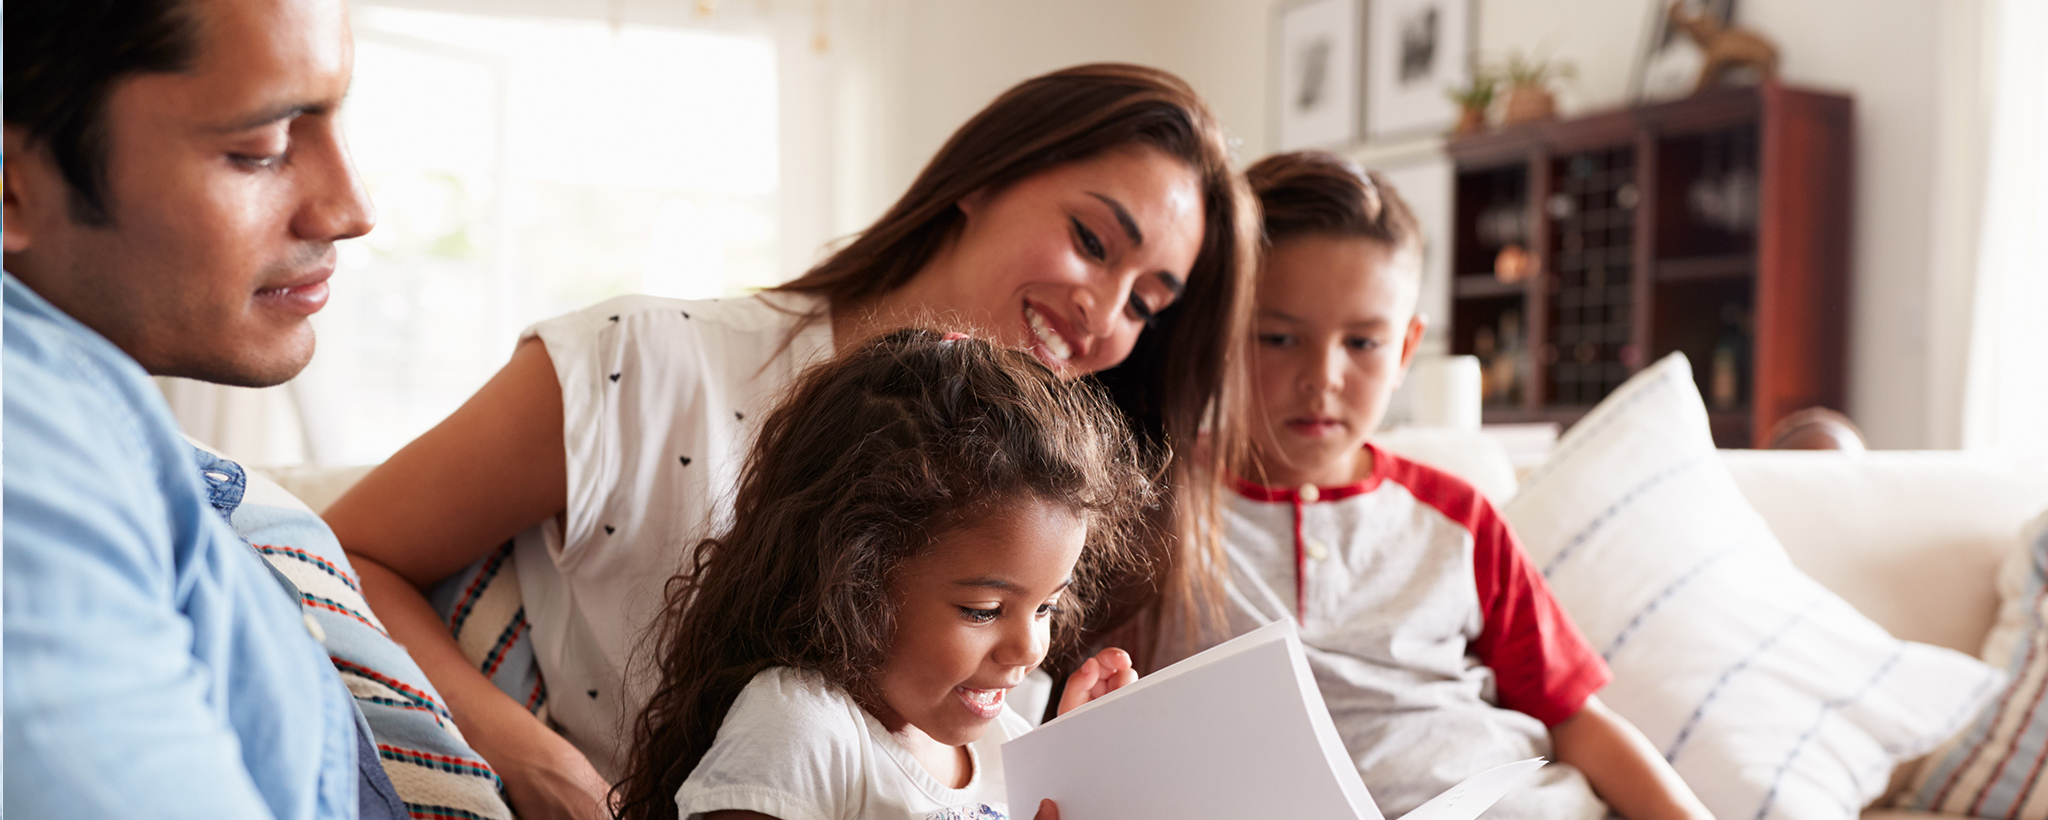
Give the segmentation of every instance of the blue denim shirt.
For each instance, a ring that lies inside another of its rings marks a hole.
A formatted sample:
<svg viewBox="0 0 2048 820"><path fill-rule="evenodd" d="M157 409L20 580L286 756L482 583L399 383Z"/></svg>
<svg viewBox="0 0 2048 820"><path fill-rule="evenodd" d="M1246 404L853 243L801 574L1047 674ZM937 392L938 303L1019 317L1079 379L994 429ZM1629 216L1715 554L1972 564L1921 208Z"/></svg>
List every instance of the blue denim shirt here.
<svg viewBox="0 0 2048 820"><path fill-rule="evenodd" d="M9 276L4 274L4 343L0 343L0 384L4 384L4 414L0 414L0 511L4 517L4 720L5 812L20 817L113 818L357 818L357 734L351 701L292 598L215 510L209 489L159 392L136 362Z"/></svg>

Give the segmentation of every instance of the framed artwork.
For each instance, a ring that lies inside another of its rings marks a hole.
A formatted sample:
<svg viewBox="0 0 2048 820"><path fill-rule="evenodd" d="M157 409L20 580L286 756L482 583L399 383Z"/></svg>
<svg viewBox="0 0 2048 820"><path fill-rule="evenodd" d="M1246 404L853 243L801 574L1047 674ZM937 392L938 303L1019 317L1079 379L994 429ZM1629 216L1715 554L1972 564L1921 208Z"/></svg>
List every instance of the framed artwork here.
<svg viewBox="0 0 2048 820"><path fill-rule="evenodd" d="M1642 44L1631 77L1629 97L1632 104L1641 104L1681 98L1694 92L1705 56L1694 41L1671 20L1672 0L1648 0L1649 12ZM1685 13L1692 16L1706 15L1726 27L1734 22L1735 0L1678 0Z"/></svg>
<svg viewBox="0 0 2048 820"><path fill-rule="evenodd" d="M1468 82L1473 54L1472 0L1372 0L1366 34L1366 130L1368 139L1380 140L1445 132L1454 125L1460 110L1445 94L1448 89Z"/></svg>
<svg viewBox="0 0 2048 820"><path fill-rule="evenodd" d="M1361 38L1360 0L1295 0L1278 8L1273 29L1273 114L1275 151L1287 151L1312 148L1341 148L1357 140L1360 118L1359 62Z"/></svg>

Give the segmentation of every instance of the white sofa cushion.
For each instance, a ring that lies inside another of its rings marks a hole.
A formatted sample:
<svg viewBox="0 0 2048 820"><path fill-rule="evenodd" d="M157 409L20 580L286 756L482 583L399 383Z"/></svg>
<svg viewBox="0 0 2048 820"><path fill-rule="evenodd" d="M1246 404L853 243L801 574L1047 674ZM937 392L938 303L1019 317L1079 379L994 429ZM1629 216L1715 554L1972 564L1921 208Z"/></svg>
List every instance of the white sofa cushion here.
<svg viewBox="0 0 2048 820"><path fill-rule="evenodd" d="M1898 637L1978 654L1999 600L1993 585L1999 563L2019 546L2020 527L2048 504L2048 457L1991 452L1934 451L1918 452L1878 451L1863 453L1727 450L1720 457L1751 505L1762 515L1794 564Z"/></svg>
<svg viewBox="0 0 2048 820"><path fill-rule="evenodd" d="M2004 678L1997 670L1953 650L1898 640L1792 565L1762 519L1745 501L1714 450L1705 412L1684 357L1674 355L1636 375L1573 428L1503 510L1564 606L1614 669L1615 681L1600 695L1662 750L1716 816L1726 818L1850 816L1883 793L1894 765L1927 752L1969 718Z"/></svg>
<svg viewBox="0 0 2048 820"><path fill-rule="evenodd" d="M1445 471L1470 483L1497 507L1506 503L1517 491L1518 483L1513 463L1506 448L1496 439L1480 431L1460 428L1403 426L1373 436L1373 443L1399 456Z"/></svg>

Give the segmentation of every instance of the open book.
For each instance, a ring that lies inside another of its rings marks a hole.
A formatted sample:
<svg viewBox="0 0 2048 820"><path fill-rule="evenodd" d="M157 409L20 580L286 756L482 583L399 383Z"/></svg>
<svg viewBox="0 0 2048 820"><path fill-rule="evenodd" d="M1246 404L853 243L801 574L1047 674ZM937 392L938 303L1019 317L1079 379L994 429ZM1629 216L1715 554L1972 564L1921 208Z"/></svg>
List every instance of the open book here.
<svg viewBox="0 0 2048 820"><path fill-rule="evenodd" d="M1292 623L1283 619L1187 659L1077 709L1001 746L1010 809L1018 816L1030 816L1042 798L1054 798L1065 818L1169 817L1178 820L1238 820L1249 817L1290 817L1383 819L1342 744L1318 690ZM1535 759L1505 765L1476 775L1405 815L1403 820L1473 820L1544 763Z"/></svg>

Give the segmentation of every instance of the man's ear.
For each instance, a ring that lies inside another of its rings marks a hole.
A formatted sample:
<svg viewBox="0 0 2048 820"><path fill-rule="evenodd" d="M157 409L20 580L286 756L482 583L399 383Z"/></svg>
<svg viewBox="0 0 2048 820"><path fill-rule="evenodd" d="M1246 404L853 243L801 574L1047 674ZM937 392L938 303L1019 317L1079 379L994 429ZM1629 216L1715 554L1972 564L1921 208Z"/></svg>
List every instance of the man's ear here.
<svg viewBox="0 0 2048 820"><path fill-rule="evenodd" d="M17 126L7 125L4 129L4 144L0 144L0 151L4 151L4 180L0 180L0 189L4 189L4 224L0 224L0 245L4 245L4 251L10 254L26 251L32 245L33 233L30 226L29 207L42 192L35 190L26 167L30 162L47 162L46 156L32 153L28 148L28 140L25 132Z"/></svg>

